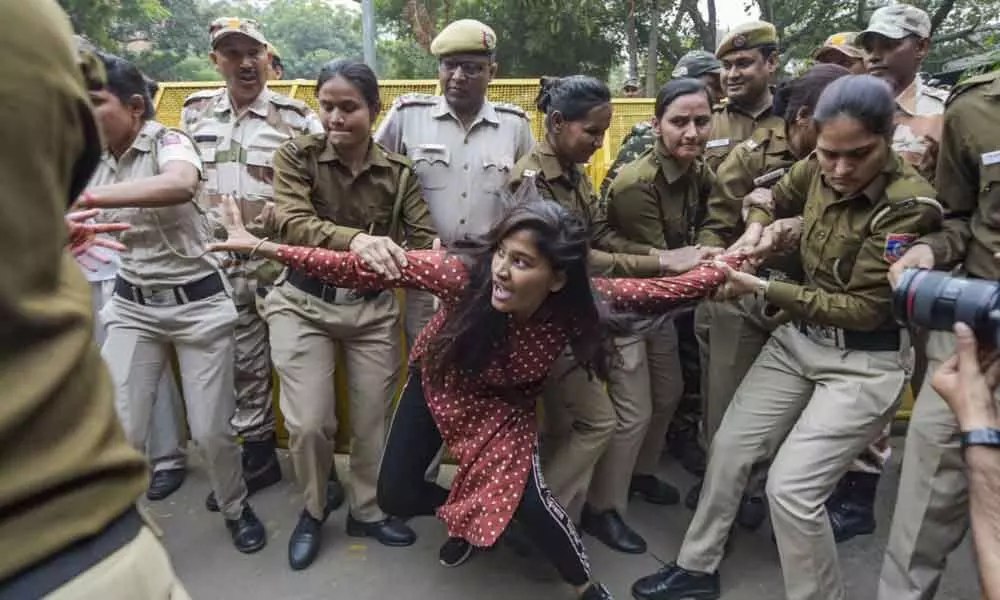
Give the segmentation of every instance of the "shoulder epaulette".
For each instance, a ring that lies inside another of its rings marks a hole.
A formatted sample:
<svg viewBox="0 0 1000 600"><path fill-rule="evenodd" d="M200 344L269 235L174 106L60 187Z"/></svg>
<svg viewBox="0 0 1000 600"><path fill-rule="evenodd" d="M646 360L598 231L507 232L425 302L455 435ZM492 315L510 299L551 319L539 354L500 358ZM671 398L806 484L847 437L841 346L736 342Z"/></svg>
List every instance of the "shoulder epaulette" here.
<svg viewBox="0 0 1000 600"><path fill-rule="evenodd" d="M388 160L408 167L412 167L413 163L411 159L406 156L389 150L379 144L379 148L383 151Z"/></svg>
<svg viewBox="0 0 1000 600"><path fill-rule="evenodd" d="M944 102L949 98L950 92L946 90L938 88L924 85L922 88L922 92L928 96Z"/></svg>
<svg viewBox="0 0 1000 600"><path fill-rule="evenodd" d="M293 138L285 143L296 156L303 156L309 150L317 147L321 149L325 146L326 138L326 133L312 133L299 135Z"/></svg>
<svg viewBox="0 0 1000 600"><path fill-rule="evenodd" d="M399 108L403 108L409 106L424 105L424 106L436 104L438 98L432 95L417 93L409 93L397 97L393 104Z"/></svg>
<svg viewBox="0 0 1000 600"><path fill-rule="evenodd" d="M494 103L494 107L496 111L514 114L519 117L526 119L528 119L528 115L521 107L511 103Z"/></svg>
<svg viewBox="0 0 1000 600"><path fill-rule="evenodd" d="M190 104L200 101L204 101L211 100L223 93L225 88L220 88L218 89L212 89L200 90L189 95L184 101L183 106L187 106Z"/></svg>
<svg viewBox="0 0 1000 600"><path fill-rule="evenodd" d="M720 112L726 109L729 103L728 98L723 98L711 107L712 112Z"/></svg>
<svg viewBox="0 0 1000 600"><path fill-rule="evenodd" d="M273 104L282 108L292 110L303 116L308 115L311 111L311 109L305 102L280 94L275 93L270 95L269 101Z"/></svg>
<svg viewBox="0 0 1000 600"><path fill-rule="evenodd" d="M945 104L949 104L962 94L970 90L985 84L991 83L1000 77L1000 70L996 70L984 74L975 76L965 80L955 85L952 90Z"/></svg>

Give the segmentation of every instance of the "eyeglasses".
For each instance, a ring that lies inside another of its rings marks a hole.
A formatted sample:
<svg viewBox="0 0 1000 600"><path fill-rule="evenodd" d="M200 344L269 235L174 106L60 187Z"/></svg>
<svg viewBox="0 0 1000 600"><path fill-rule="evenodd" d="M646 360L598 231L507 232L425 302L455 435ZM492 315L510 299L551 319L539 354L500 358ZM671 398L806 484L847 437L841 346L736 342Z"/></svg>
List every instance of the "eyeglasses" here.
<svg viewBox="0 0 1000 600"><path fill-rule="evenodd" d="M460 69L465 76L473 78L481 76L486 71L488 64L483 62L450 60L446 59L440 62L440 69L452 75Z"/></svg>

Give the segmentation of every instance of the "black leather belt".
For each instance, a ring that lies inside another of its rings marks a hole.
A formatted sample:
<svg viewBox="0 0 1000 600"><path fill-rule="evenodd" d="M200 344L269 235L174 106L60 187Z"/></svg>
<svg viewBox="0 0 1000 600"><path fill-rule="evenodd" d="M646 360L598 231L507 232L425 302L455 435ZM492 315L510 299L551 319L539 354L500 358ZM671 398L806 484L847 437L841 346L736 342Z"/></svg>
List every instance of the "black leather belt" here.
<svg viewBox="0 0 1000 600"><path fill-rule="evenodd" d="M0 600L20 600L44 597L96 565L135 539L144 525L143 521L135 507L130 507L125 513L113 521L99 533L94 536L77 542L39 563L18 574L0 585Z"/></svg>
<svg viewBox="0 0 1000 600"><path fill-rule="evenodd" d="M360 292L353 290L341 288L325 283L318 279L310 277L299 271L290 269L285 280L295 287L328 303L335 304L355 304L378 297L384 290L377 290L369 292Z"/></svg>
<svg viewBox="0 0 1000 600"><path fill-rule="evenodd" d="M862 331L839 328L819 326L807 323L801 322L797 325L801 332L818 342L844 349L867 351L899 351L902 342L900 330L896 329L892 330ZM821 342L819 338L826 340Z"/></svg>
<svg viewBox="0 0 1000 600"><path fill-rule="evenodd" d="M225 288L221 277L217 272L203 278L183 286L156 288L137 286L126 281L120 275L116 278L114 291L116 295L139 304L155 306L167 306L178 305L205 299L224 291Z"/></svg>

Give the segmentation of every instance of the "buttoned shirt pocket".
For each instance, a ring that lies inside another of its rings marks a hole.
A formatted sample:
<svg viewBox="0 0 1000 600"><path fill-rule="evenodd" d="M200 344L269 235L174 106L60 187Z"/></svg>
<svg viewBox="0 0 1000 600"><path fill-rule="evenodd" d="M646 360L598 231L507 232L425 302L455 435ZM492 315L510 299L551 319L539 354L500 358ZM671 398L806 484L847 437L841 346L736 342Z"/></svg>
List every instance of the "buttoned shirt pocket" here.
<svg viewBox="0 0 1000 600"><path fill-rule="evenodd" d="M482 189L487 192L494 192L503 189L510 177L512 165L509 160L488 158L483 161L483 172Z"/></svg>
<svg viewBox="0 0 1000 600"><path fill-rule="evenodd" d="M447 187L450 170L451 159L449 149L443 145L437 144L422 144L413 148L410 155L414 168L420 179L421 186L428 190L439 190Z"/></svg>
<svg viewBox="0 0 1000 600"><path fill-rule="evenodd" d="M993 228L1000 229L1000 164L994 164L982 167L981 171L979 197L979 206L983 213L984 221Z"/></svg>

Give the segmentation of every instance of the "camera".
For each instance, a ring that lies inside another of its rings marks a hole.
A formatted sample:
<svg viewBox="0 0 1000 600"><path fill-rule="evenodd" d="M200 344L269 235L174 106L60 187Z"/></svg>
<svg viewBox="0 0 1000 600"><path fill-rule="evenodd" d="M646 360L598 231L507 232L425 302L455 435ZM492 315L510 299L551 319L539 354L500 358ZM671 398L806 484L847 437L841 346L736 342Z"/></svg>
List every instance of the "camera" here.
<svg viewBox="0 0 1000 600"><path fill-rule="evenodd" d="M918 269L906 269L892 299L894 316L901 324L917 326L933 330L951 331L956 322L962 322L972 328L980 342L995 348L1000 348L1000 282L952 277L946 272Z"/></svg>

